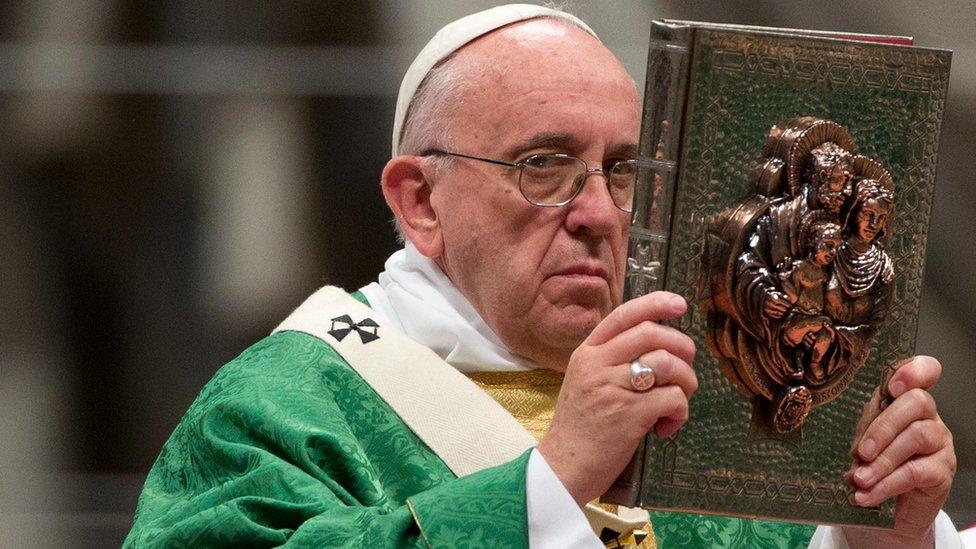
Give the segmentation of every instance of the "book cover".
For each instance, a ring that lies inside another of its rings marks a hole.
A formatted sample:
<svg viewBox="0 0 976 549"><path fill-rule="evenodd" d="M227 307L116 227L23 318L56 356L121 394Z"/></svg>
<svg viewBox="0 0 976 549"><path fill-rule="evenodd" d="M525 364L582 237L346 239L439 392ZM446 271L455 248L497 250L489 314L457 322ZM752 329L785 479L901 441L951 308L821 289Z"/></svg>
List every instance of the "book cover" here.
<svg viewBox="0 0 976 549"><path fill-rule="evenodd" d="M638 185L630 234L626 300L661 288L685 296L691 307L677 327L694 338L698 348L695 366L700 383L685 427L669 440L648 437L632 463L603 499L647 508L822 523L893 527L894 501L870 509L852 505L844 475L854 464L851 451L861 426L883 408L886 396L877 391L895 362L913 355L928 225L951 54L947 51L910 46L911 38L800 31L675 21L653 22L639 157Z"/></svg>

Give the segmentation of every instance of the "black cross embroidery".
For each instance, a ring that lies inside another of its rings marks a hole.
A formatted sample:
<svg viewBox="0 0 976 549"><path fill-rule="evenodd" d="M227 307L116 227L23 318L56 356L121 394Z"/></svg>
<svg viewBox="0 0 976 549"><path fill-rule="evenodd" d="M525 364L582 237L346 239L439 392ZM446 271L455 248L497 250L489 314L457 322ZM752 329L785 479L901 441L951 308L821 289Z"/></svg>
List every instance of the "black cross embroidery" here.
<svg viewBox="0 0 976 549"><path fill-rule="evenodd" d="M340 342L351 332L355 330L359 335L362 343L365 344L380 339L377 334L378 324L370 318L366 318L358 323L354 322L349 315L342 315L332 319L331 329L327 332ZM336 328L337 322L340 326L344 324L349 327L344 327Z"/></svg>

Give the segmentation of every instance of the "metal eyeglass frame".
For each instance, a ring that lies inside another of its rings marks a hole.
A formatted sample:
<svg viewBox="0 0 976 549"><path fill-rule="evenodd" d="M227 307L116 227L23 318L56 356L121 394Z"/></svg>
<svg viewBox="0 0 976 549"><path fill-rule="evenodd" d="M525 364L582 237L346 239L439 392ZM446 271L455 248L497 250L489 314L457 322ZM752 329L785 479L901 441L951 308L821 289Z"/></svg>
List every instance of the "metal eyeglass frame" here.
<svg viewBox="0 0 976 549"><path fill-rule="evenodd" d="M600 173L604 175L606 187L613 203L616 208L626 213L631 213L633 209L626 209L618 205L613 199L613 194L610 190L611 171L621 164L632 164L636 169L636 160L623 160L616 162L607 169L599 168L589 168L584 160L574 156L562 153L554 153L534 154L518 162L513 163L437 149L430 149L420 156L445 155L474 160L511 168L518 169L518 185L520 193L529 203L539 207L559 207L567 205L579 195L587 179L591 174ZM522 171L529 161L537 157L558 157L576 160L586 167L573 181L574 189L571 195L566 200L552 204L540 204L528 198L522 188Z"/></svg>

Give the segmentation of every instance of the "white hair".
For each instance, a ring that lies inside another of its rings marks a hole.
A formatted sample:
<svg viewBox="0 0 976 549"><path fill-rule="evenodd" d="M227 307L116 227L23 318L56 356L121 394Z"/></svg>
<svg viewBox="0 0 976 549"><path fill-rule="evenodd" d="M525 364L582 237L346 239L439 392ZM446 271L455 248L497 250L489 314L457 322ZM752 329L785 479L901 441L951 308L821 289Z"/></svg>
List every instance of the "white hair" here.
<svg viewBox="0 0 976 549"><path fill-rule="evenodd" d="M452 109L461 101L467 85L458 64L454 62L456 51L432 67L423 79L409 105L404 121L402 137L397 151L397 155L422 155L434 149L453 151L454 142L449 131L450 126L449 121L453 113ZM447 155L436 155L431 158L434 171L446 169L454 158ZM406 241L406 235L398 219L394 216L393 221L399 243L403 245Z"/></svg>
<svg viewBox="0 0 976 549"><path fill-rule="evenodd" d="M450 149L453 141L449 133L449 123L458 102L463 100L467 82L462 76L463 72L455 61L456 52L434 66L428 73L418 88L409 106L404 120L403 133L397 153L401 155L421 155L433 149Z"/></svg>

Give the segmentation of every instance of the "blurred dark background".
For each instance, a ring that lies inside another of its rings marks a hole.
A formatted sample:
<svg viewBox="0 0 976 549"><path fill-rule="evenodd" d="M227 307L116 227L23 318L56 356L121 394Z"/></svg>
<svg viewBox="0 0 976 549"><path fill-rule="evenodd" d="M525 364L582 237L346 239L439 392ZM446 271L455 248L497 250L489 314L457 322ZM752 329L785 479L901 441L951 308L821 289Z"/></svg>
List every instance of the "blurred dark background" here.
<svg viewBox="0 0 976 549"><path fill-rule="evenodd" d="M308 294L326 282L353 290L372 280L396 244L377 181L389 151L395 96L403 72L426 41L442 24L495 3L479 1L425 2L369 1L195 2L39 0L0 3L0 386L0 546L116 546L126 533L142 482L163 442L201 387L222 364L268 332ZM976 100L976 3L966 0L927 3L825 0L816 3L676 1L563 3L588 22L642 84L650 19L664 17L859 32L915 35L918 45L955 49L927 262L918 351L939 356L947 370L935 396L956 439L959 469L947 509L960 527L976 521L976 430L972 399L976 352L976 255L971 239L976 189L970 182Z"/></svg>

